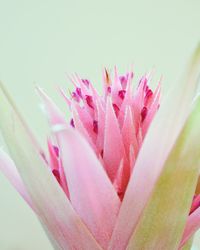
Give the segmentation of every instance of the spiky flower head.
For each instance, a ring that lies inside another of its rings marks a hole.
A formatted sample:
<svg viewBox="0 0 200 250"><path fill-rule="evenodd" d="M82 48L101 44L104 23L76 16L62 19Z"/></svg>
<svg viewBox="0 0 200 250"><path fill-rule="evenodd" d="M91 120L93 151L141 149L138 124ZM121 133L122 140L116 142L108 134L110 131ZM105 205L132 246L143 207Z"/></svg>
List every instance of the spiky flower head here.
<svg viewBox="0 0 200 250"><path fill-rule="evenodd" d="M91 82L87 79L82 79L77 75L71 77L70 79L73 84L75 89L68 98L62 90L62 93L66 100L72 114L70 125L81 133L90 145L98 158L115 188L120 198L122 199L136 160L139 151L149 126L153 118L159 107L160 91L160 80L154 92L150 89L149 84L151 80L151 74L144 75L134 89L133 82L134 75L133 71L128 72L124 75L119 75L115 66L113 76L105 69L103 72L103 94L99 94ZM49 149L53 172L57 179L62 183L60 179L61 173L54 167L55 163L55 158L59 159L58 155L59 149L56 145L51 146L49 140ZM44 93L40 90L43 97L45 97ZM55 150L55 153L52 149L52 146ZM56 162L56 166L60 165Z"/></svg>
<svg viewBox="0 0 200 250"><path fill-rule="evenodd" d="M1 85L0 98L0 126L14 163L4 151L0 150L0 168L14 186L38 216L46 231L55 249L113 250L138 249L148 250L150 249L177 250L182 248L200 226L199 188L195 191L199 174L200 162L200 132L199 128L200 120L200 98L196 94L200 68L200 49L198 49L192 59L185 77L181 82L174 87L168 99L160 105L160 81L154 90L150 89L151 75L147 74L141 78L138 85L133 89L133 71L129 72L123 76L119 76L116 67L112 76L106 69L103 73L103 94L98 94L91 82L76 75L71 78L75 88L69 98L62 92L66 102L71 111L71 121L67 121L66 117L39 87L38 90L43 101L50 125L51 133L47 140L48 150L42 149L21 116L5 88Z"/></svg>

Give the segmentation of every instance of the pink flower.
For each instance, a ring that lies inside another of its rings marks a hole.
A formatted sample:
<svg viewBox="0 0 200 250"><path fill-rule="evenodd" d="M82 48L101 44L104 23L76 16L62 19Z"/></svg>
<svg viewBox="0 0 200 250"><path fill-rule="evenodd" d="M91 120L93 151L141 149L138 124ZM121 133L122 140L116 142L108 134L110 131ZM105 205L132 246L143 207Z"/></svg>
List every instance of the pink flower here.
<svg viewBox="0 0 200 250"><path fill-rule="evenodd" d="M174 87L168 98L160 105L160 81L154 90L150 89L151 75L143 75L138 84L133 91L133 71L128 72L125 76L119 76L115 67L113 77L106 69L103 73L103 95L99 95L89 80L80 78L76 75L71 79L75 88L69 99L62 90L62 94L71 112L72 116L69 123L64 115L43 91L38 87L38 91L42 99L49 122L51 131L47 141L47 150L42 149L22 118L5 89L1 85L0 100L0 126L11 156L14 161L4 152L0 151L0 167L2 171L38 216L46 231L55 249L107 249L111 250L138 249L181 249L200 226L200 195L195 193L200 165L200 132L199 128L200 116L200 97L195 98L200 68L200 53L199 48L190 63L185 79Z"/></svg>
<svg viewBox="0 0 200 250"><path fill-rule="evenodd" d="M122 200L139 151L148 128L159 106L160 88L160 82L154 92L149 88L148 83L151 79L148 75L142 77L136 89L133 94L133 72L129 72L124 76L119 76L116 67L113 81L106 69L103 73L103 96L99 95L89 80L81 79L77 76L71 79L75 87L75 91L71 93L71 98L67 102L73 117L70 122L71 126L81 133L90 145L106 172L109 178L116 190L120 199ZM52 170L57 174L59 174L54 166L59 166L59 159L53 149L53 143L49 142L50 155ZM42 96L48 108L50 101L46 95L39 89L40 95ZM59 147L57 144L56 151L59 151ZM54 114L51 114L53 119ZM57 122L52 121L53 124Z"/></svg>

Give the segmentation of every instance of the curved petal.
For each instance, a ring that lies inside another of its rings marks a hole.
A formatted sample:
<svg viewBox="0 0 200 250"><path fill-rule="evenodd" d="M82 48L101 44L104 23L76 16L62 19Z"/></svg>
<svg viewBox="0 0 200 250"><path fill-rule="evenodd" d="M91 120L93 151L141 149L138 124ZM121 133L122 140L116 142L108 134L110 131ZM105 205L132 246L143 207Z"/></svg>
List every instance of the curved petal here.
<svg viewBox="0 0 200 250"><path fill-rule="evenodd" d="M138 156L132 176L131 176L123 202L121 206L117 222L111 242L111 249L124 249L128 243L130 237L134 230L151 194L155 184L160 175L165 162L184 124L189 112L192 100L196 92L200 68L200 47L199 47L192 59L184 81L177 85L169 97L159 110L150 127Z"/></svg>
<svg viewBox="0 0 200 250"><path fill-rule="evenodd" d="M120 202L115 190L106 173L93 151L88 144L79 133L72 129L66 129L68 130L63 130L57 133L58 142L61 153L61 158L67 180L70 196L70 200L73 206L97 240L101 244L103 248L106 248L110 240L117 216L119 210Z"/></svg>
<svg viewBox="0 0 200 250"><path fill-rule="evenodd" d="M122 136L120 130L116 115L112 106L111 98L107 98L106 112L105 123L105 134L104 141L103 160L104 160L107 172L111 180L113 181L116 176L119 165L122 158L125 158L125 152L124 145L122 140Z"/></svg>
<svg viewBox="0 0 200 250"><path fill-rule="evenodd" d="M125 114L124 123L122 129L122 136L123 140L127 155L129 155L130 146L133 145L133 147L137 155L138 149L138 143L137 141L135 128L133 115L130 106L127 106L126 112Z"/></svg>
<svg viewBox="0 0 200 250"><path fill-rule="evenodd" d="M103 149L104 139L105 123L105 112L100 101L98 99L96 102L97 109L97 113L98 129L98 133L96 142L98 150L99 148L100 150L99 149L100 153Z"/></svg>
<svg viewBox="0 0 200 250"><path fill-rule="evenodd" d="M197 209L188 217L186 225L183 236L181 242L180 247L184 246L184 245L192 236L200 227L200 207Z"/></svg>
<svg viewBox="0 0 200 250"><path fill-rule="evenodd" d="M43 102L45 111L49 121L52 126L55 125L66 125L66 122L64 114L61 111L56 105L46 94L40 87L37 87L36 89Z"/></svg>
<svg viewBox="0 0 200 250"><path fill-rule="evenodd" d="M19 113L16 109L11 99L3 87L1 85L0 94L0 110L1 114L0 119L0 127L3 133L4 138L8 146L11 155L14 160L33 203L36 212L55 248L56 249L96 249L94 250L101 249L100 247L74 210L66 196L38 153L37 152L31 142L29 135L30 134L29 130L23 121Z"/></svg>
<svg viewBox="0 0 200 250"><path fill-rule="evenodd" d="M19 193L30 206L33 210L34 210L34 208L31 199L21 178L18 172L14 163L10 157L2 150L0 148L0 170L10 182Z"/></svg>
<svg viewBox="0 0 200 250"><path fill-rule="evenodd" d="M80 114L78 113L76 108L73 102L72 101L71 109L72 107L72 112L75 126L78 131L86 138L90 145L96 153L97 151L96 146L93 142L93 140L91 136L86 129L81 119L80 118Z"/></svg>
<svg viewBox="0 0 200 250"><path fill-rule="evenodd" d="M153 94L152 98L152 102L148 110L147 116L146 117L144 121L143 120L142 129L142 135L145 136L152 121L154 117L155 116L159 106L160 98L160 96L161 86L160 81L154 93Z"/></svg>
<svg viewBox="0 0 200 250"><path fill-rule="evenodd" d="M61 95L64 99L67 104L68 108L70 108L71 104L71 100L69 100L69 99L65 93L65 92L60 86L58 89Z"/></svg>
<svg viewBox="0 0 200 250"><path fill-rule="evenodd" d="M149 201L141 216L129 242L127 249L141 249L145 250L152 249L174 250L178 248L182 235L187 217L191 206L191 202L194 194L200 167L200 132L199 128L200 122L200 97L199 97L194 109L188 119L179 137L166 162L160 177L155 186L153 192Z"/></svg>

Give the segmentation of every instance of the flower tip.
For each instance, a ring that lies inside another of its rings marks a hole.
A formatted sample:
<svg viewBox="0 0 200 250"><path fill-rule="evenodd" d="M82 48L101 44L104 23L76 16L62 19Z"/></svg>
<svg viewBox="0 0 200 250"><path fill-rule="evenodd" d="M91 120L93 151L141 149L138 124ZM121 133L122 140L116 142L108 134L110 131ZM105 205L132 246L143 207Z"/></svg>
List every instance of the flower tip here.
<svg viewBox="0 0 200 250"><path fill-rule="evenodd" d="M39 96L40 97L43 99L46 99L47 97L47 96L43 89L37 85L35 85L35 90L36 92Z"/></svg>
<svg viewBox="0 0 200 250"><path fill-rule="evenodd" d="M105 79L105 83L109 86L111 84L110 77L108 70L105 68L104 69Z"/></svg>
<svg viewBox="0 0 200 250"><path fill-rule="evenodd" d="M35 90L42 102L40 105L40 106L42 109L42 111L47 112L47 105L45 105L49 102L49 98L42 88L37 85L35 86Z"/></svg>
<svg viewBox="0 0 200 250"><path fill-rule="evenodd" d="M65 93L65 91L61 88L63 87L58 86L58 90L60 94L64 99L69 107L70 107L71 103L71 101L70 101ZM69 89L70 97L71 95L70 91Z"/></svg>

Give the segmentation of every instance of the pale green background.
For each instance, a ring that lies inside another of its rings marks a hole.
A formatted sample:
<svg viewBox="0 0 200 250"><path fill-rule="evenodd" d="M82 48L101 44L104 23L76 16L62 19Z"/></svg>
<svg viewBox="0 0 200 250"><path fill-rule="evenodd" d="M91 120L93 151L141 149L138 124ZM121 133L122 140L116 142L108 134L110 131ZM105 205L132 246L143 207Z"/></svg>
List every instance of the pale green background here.
<svg viewBox="0 0 200 250"><path fill-rule="evenodd" d="M98 84L101 80L101 70L104 65L110 68L117 64L122 72L133 62L135 66L136 77L142 72L146 71L155 66L156 70L156 79L162 74L164 78L165 90L170 84L174 85L184 66L186 61L200 39L200 0L170 0L166 1L158 0L150 1L146 0L130 1L105 0L97 1L59 0L55 1L51 0L0 0L0 77L11 93L29 122L39 135L43 134L45 123L38 108L38 100L34 91L34 85L38 84L45 88L52 97L57 99L59 105L63 104L53 87L57 84L67 87L68 82L66 77L67 73L79 72L83 77L88 77ZM0 174L0 250L51 250L51 247L36 218L29 208L9 184L4 177Z"/></svg>

